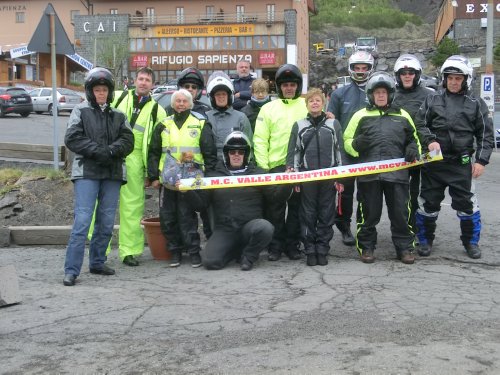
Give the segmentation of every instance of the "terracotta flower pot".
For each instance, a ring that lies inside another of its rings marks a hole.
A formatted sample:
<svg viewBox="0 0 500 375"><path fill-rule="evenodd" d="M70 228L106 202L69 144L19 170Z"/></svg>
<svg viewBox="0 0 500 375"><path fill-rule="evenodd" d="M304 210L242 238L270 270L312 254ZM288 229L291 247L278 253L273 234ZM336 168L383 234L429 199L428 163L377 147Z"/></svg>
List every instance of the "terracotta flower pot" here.
<svg viewBox="0 0 500 375"><path fill-rule="evenodd" d="M160 228L160 222L158 216L153 218L146 218L141 221L141 223L144 227L145 236L152 255L155 260L167 260L171 258L171 254L167 246L167 241Z"/></svg>

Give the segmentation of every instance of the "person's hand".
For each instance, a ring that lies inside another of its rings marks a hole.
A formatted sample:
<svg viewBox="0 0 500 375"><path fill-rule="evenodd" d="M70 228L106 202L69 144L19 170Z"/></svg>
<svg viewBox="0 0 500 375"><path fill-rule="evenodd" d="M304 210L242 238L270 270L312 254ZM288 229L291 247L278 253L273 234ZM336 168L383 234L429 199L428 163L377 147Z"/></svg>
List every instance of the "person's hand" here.
<svg viewBox="0 0 500 375"><path fill-rule="evenodd" d="M151 182L151 186L155 189L159 189L161 185L161 184L159 180L155 180Z"/></svg>
<svg viewBox="0 0 500 375"><path fill-rule="evenodd" d="M407 145L405 152L405 161L408 162L413 162L417 160L420 160L420 157L417 146L415 143L411 143Z"/></svg>
<svg viewBox="0 0 500 375"><path fill-rule="evenodd" d="M96 159L97 163L103 166L109 166L113 163L112 156L111 152L108 146L100 145L99 145L96 150L94 157Z"/></svg>
<svg viewBox="0 0 500 375"><path fill-rule="evenodd" d="M473 178L477 178L481 176L483 174L485 167L485 166L479 163L474 163L472 166L472 176Z"/></svg>
<svg viewBox="0 0 500 375"><path fill-rule="evenodd" d="M287 167L285 172L288 173L295 172L295 169L292 167Z"/></svg>
<svg viewBox="0 0 500 375"><path fill-rule="evenodd" d="M428 146L428 148L429 152L434 151L439 152L441 148L439 143L435 141L432 141Z"/></svg>
<svg viewBox="0 0 500 375"><path fill-rule="evenodd" d="M335 115L331 112L327 111L326 113L325 111L326 118L329 119L335 119Z"/></svg>
<svg viewBox="0 0 500 375"><path fill-rule="evenodd" d="M145 177L144 182L144 187L146 188L151 186L152 184L151 185L151 180L147 177Z"/></svg>
<svg viewBox="0 0 500 375"><path fill-rule="evenodd" d="M238 92L234 94L235 99L236 98L239 98L240 97L240 93Z"/></svg>
<svg viewBox="0 0 500 375"><path fill-rule="evenodd" d="M338 193L342 193L344 190L344 185L338 182L335 182L335 188Z"/></svg>
<svg viewBox="0 0 500 375"><path fill-rule="evenodd" d="M352 143L352 147L359 153L365 151L371 147L371 139L367 136L363 134L359 134L361 135L356 136Z"/></svg>

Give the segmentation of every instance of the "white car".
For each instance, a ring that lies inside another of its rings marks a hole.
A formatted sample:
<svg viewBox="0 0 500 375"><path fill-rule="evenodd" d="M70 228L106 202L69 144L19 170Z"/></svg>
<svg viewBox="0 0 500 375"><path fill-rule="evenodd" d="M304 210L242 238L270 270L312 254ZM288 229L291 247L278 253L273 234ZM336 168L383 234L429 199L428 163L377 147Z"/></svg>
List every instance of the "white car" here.
<svg viewBox="0 0 500 375"><path fill-rule="evenodd" d="M42 114L44 112L48 112L52 115L53 107L52 88L45 87L30 91L29 95L31 96L33 104L33 111L38 114ZM82 95L75 91L64 88L57 88L57 99L58 101L57 106L58 114L61 112L71 112L76 105L84 101Z"/></svg>

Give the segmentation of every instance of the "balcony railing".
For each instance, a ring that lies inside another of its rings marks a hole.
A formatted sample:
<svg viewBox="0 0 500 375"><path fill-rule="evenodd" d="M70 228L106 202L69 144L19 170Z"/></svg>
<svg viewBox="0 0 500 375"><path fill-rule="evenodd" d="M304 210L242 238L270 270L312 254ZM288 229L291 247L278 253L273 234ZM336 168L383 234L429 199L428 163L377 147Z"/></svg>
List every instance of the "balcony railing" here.
<svg viewBox="0 0 500 375"><path fill-rule="evenodd" d="M246 23L258 23L271 25L276 22L284 22L284 12L263 13L222 13L195 15L131 15L129 18L129 22L131 26L142 26L165 25L188 24L223 24Z"/></svg>

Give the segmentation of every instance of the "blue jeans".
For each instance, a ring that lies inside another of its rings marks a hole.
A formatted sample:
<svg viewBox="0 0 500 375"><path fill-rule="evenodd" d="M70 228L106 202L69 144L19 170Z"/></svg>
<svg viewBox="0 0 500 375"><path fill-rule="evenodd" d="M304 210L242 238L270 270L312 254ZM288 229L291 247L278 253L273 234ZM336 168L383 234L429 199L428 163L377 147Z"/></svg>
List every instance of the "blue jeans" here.
<svg viewBox="0 0 500 375"><path fill-rule="evenodd" d="M86 241L94 210L96 207L94 230L90 244L89 251L89 268L96 269L102 269L106 258L106 249L112 236L115 217L115 213L117 208L120 189L122 182L117 180L102 180L80 179L74 181L74 222L67 249L65 263L65 274L71 274L78 276L80 273L84 257Z"/></svg>

